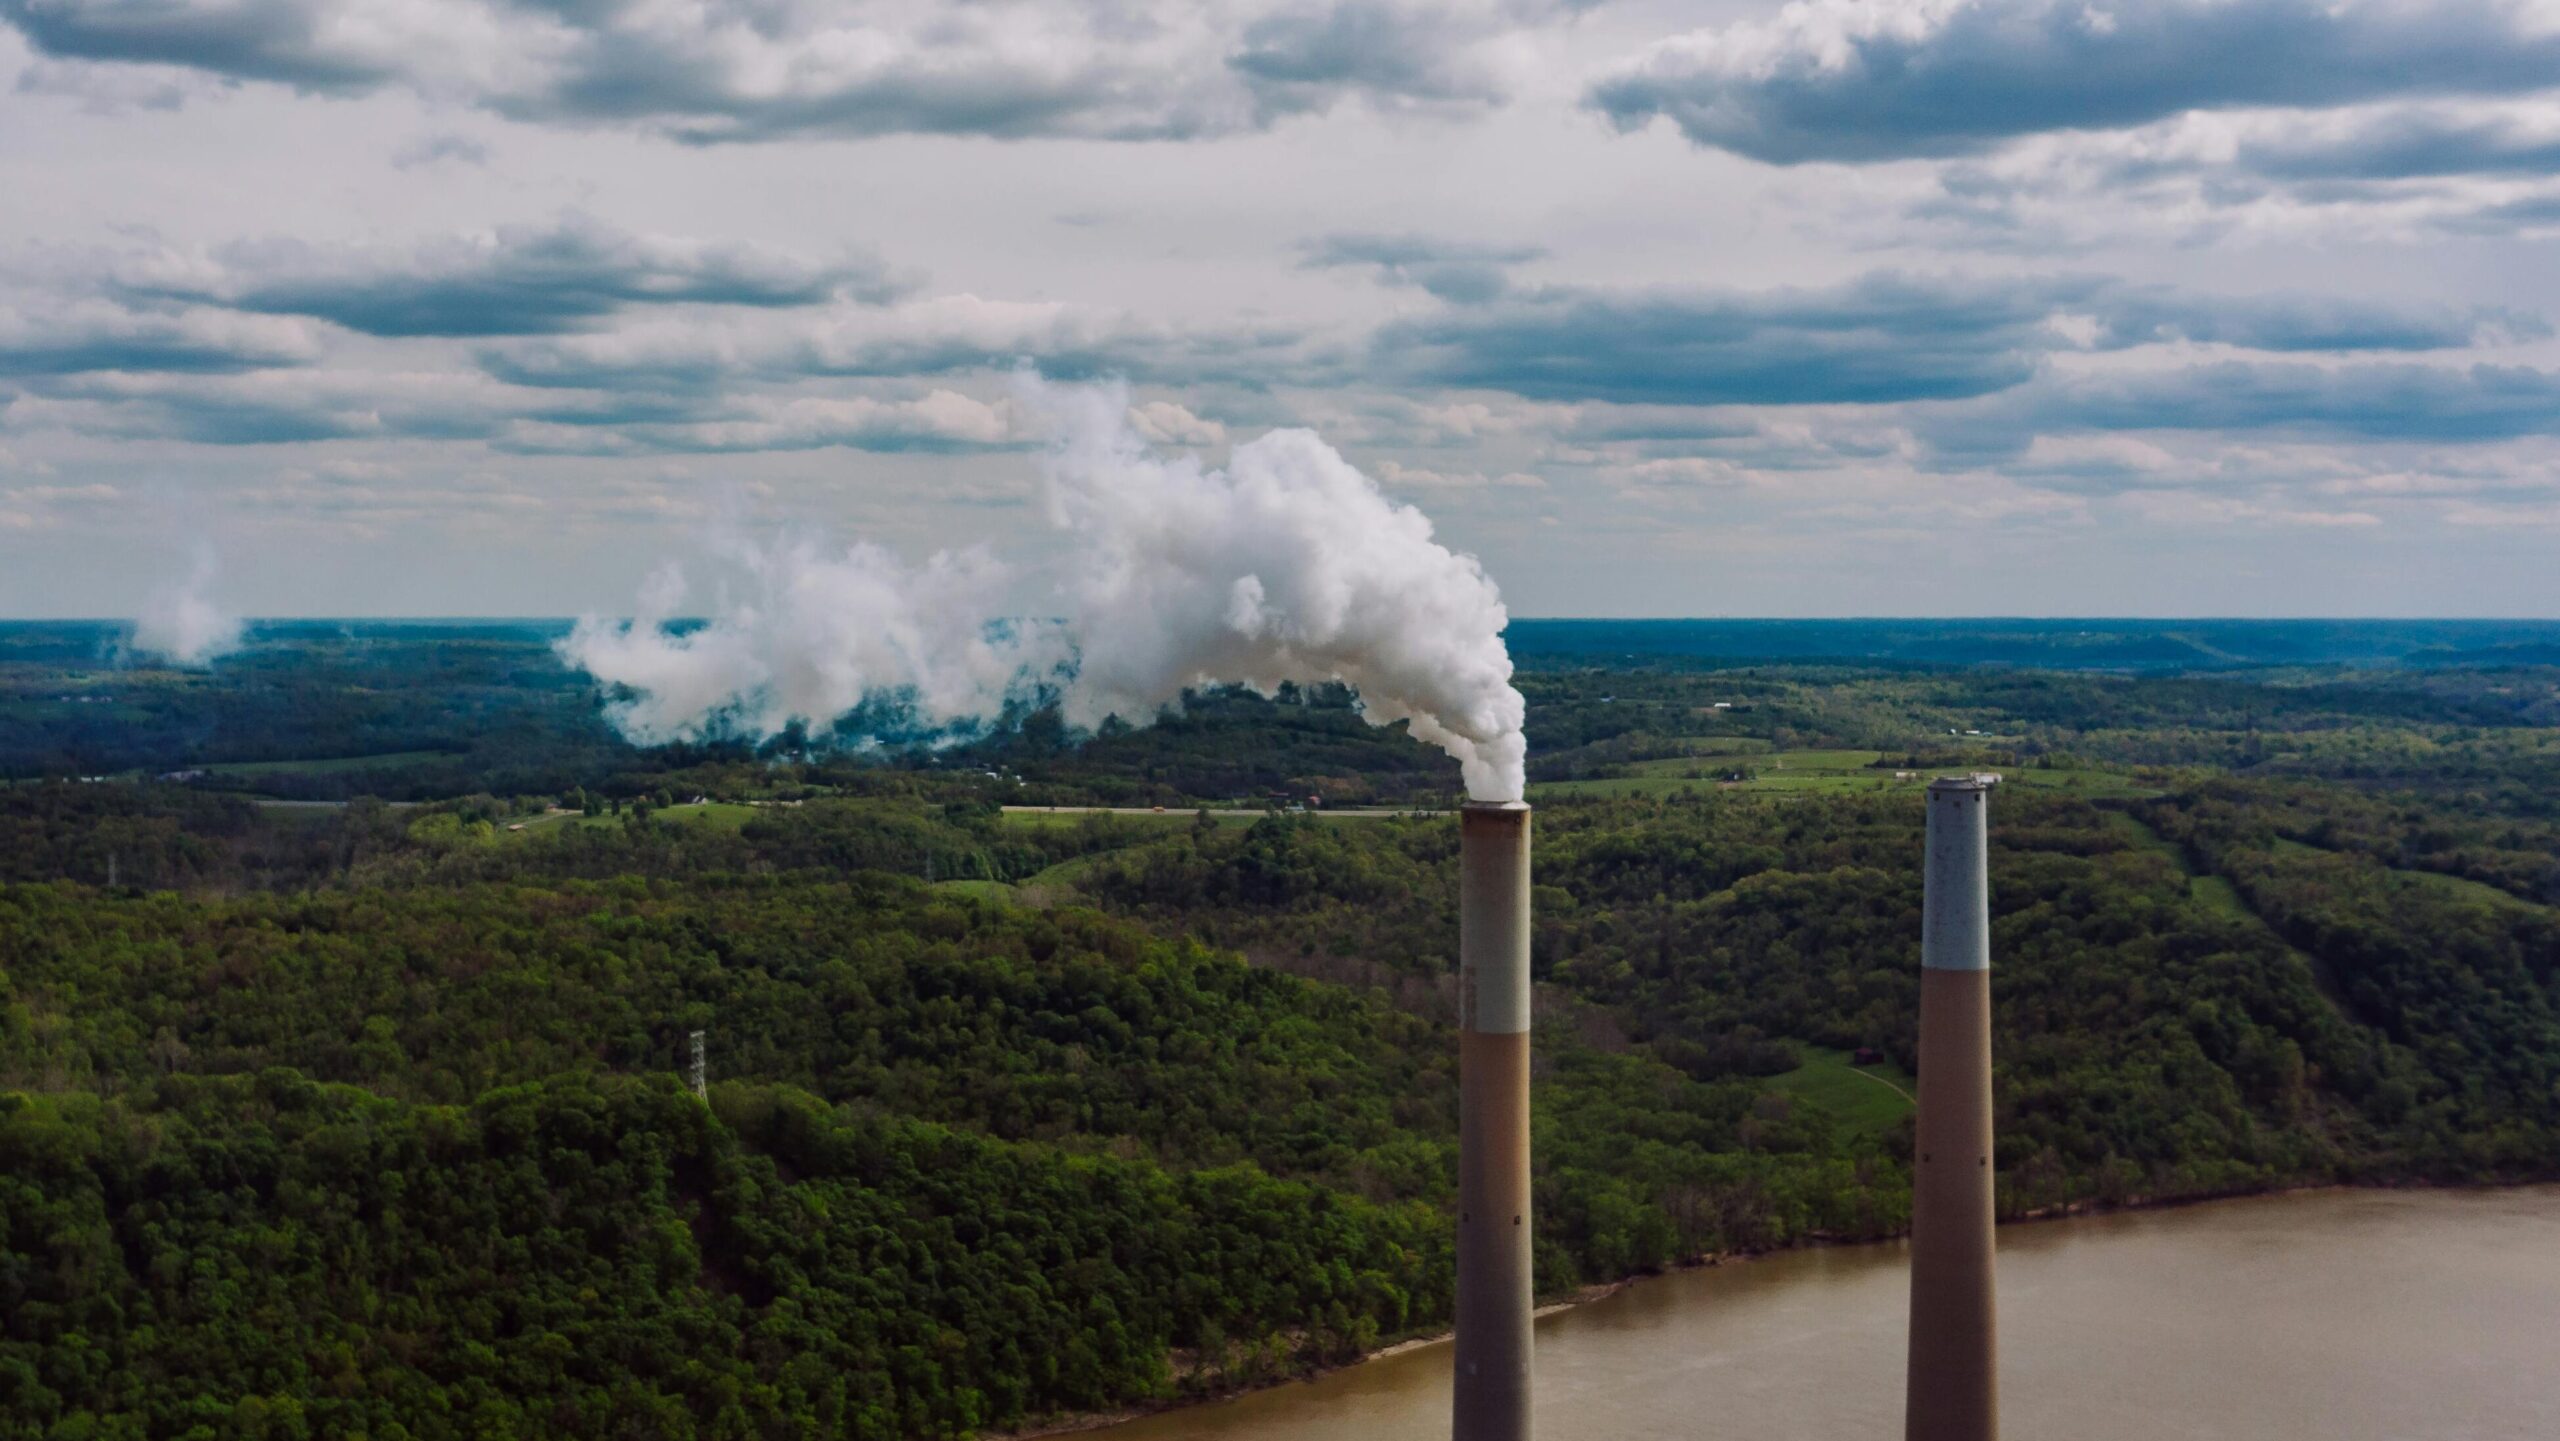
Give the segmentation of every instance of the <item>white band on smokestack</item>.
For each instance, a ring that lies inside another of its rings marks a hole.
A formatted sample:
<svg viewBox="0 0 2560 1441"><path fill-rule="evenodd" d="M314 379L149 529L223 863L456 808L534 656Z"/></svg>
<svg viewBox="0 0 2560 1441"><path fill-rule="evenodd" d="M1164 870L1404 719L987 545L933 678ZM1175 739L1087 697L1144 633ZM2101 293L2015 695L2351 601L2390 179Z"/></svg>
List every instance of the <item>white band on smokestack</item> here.
<svg viewBox="0 0 2560 1441"><path fill-rule="evenodd" d="M1462 807L1466 838L1461 867L1461 968L1460 1029L1485 1034L1520 1034L1530 1030L1530 905L1528 804L1515 802L1468 802Z"/></svg>
<svg viewBox="0 0 2560 1441"><path fill-rule="evenodd" d="M1970 971L1990 968L1987 892L1987 781L1949 776L1933 781L1928 788L1922 965L1929 969Z"/></svg>

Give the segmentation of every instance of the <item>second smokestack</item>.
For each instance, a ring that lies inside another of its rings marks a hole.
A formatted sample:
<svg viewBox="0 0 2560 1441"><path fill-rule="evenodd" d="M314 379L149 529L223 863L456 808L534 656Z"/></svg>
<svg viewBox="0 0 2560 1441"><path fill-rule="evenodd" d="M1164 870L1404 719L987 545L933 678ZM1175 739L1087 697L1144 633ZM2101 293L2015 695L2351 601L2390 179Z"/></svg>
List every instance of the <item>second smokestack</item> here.
<svg viewBox="0 0 2560 1441"><path fill-rule="evenodd" d="M1461 808L1460 1058L1461 1120L1453 1412L1453 1441L1529 1441L1530 1426L1533 1300L1530 1195L1529 1028L1530 808L1523 802L1470 802Z"/></svg>
<svg viewBox="0 0 2560 1441"><path fill-rule="evenodd" d="M1987 869L1987 797L1994 777L1936 779L1928 788L1911 1259L1911 1304L1905 1441L1995 1441L1997 1433L1994 1279L1994 1191Z"/></svg>

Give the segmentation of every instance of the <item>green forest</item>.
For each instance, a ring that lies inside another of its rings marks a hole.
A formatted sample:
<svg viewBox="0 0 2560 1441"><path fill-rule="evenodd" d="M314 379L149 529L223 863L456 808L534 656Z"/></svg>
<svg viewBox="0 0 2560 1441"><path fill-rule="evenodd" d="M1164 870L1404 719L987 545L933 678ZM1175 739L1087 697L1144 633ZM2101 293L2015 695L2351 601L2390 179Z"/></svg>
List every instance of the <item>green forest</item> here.
<svg viewBox="0 0 2560 1441"><path fill-rule="evenodd" d="M0 634L0 1437L969 1437L1276 1381L1447 1324L1456 1126L1454 768L1336 691L1197 695L1161 725L1068 737L1050 716L943 751L863 753L808 735L642 752L619 742L536 634L273 635L210 673L123 671L60 636ZM1525 653L1535 823L1537 1284L1548 1297L1720 1255L1896 1235L1907 1222L1922 776L1997 769L1992 835L1999 1207L2010 1218L2321 1183L2480 1183L2560 1174L2560 670L2507 659L2083 669L1651 653L1560 632ZM707 1046L707 1097L687 1084L693 1033Z"/></svg>

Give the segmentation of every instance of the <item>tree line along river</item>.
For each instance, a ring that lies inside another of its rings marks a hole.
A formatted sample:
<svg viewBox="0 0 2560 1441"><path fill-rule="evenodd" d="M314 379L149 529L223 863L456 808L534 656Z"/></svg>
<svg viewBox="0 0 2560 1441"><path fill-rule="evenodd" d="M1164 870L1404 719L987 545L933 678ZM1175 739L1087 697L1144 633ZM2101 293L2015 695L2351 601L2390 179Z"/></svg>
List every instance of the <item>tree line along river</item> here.
<svg viewBox="0 0 2560 1441"><path fill-rule="evenodd" d="M2327 1191L2006 1227L1998 1239L2003 1431L2039 1441L2311 1441L2505 1441L2560 1437L2560 1186L2465 1191ZM1629 1441L1654 1437L1870 1441L1900 1434L1908 1280L1902 1247L1817 1248L1655 1278L1543 1320L1538 1328L1536 1434L1544 1441ZM1307 1382L1127 1422L1093 1434L1113 1441L1445 1441L1449 1425L1449 1347L1417 1347Z"/></svg>

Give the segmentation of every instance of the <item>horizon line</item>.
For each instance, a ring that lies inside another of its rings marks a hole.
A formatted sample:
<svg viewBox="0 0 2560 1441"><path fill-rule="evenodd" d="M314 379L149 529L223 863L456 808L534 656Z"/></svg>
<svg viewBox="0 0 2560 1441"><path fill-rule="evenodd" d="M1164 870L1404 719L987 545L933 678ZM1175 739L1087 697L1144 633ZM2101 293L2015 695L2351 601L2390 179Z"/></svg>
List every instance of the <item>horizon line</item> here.
<svg viewBox="0 0 2560 1441"><path fill-rule="evenodd" d="M2136 614L1913 613L1909 614L1809 615L1527 615L1509 617L1509 624L1875 624L1879 623L2196 624L2473 624L2560 625L2560 616L2407 614L2140 615ZM309 624L431 624L476 625L572 624L587 618L626 622L635 616L600 614L374 614L316 613L243 616L240 623L250 626ZM134 616L85 615L81 616L0 616L0 626L132 626ZM708 621L707 616L674 616L667 620L687 623Z"/></svg>

